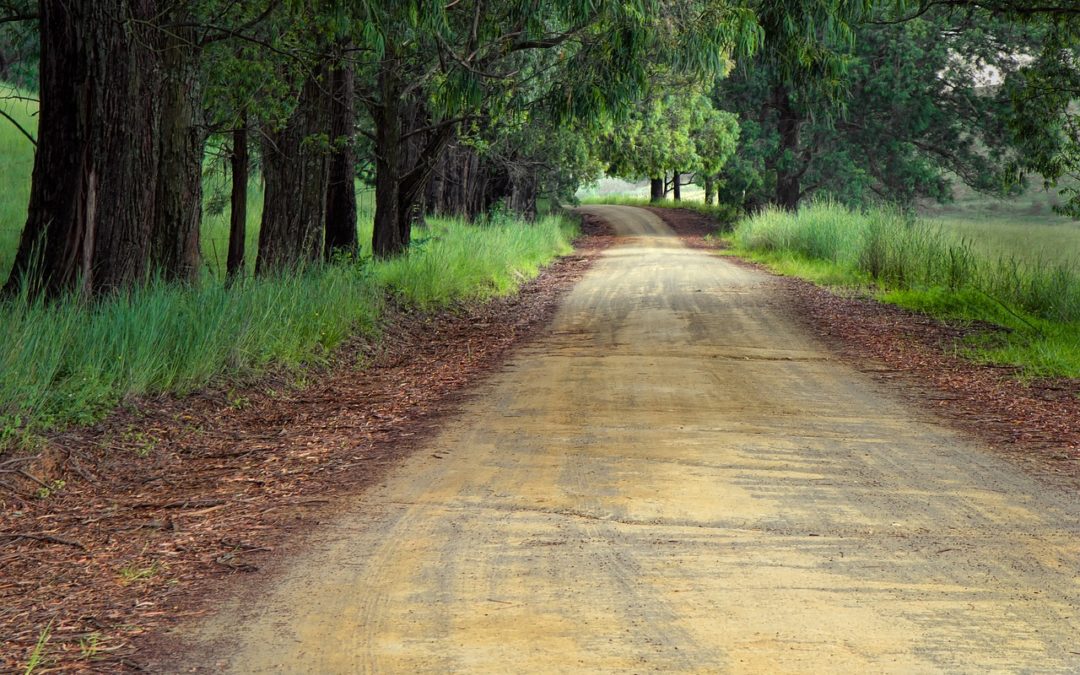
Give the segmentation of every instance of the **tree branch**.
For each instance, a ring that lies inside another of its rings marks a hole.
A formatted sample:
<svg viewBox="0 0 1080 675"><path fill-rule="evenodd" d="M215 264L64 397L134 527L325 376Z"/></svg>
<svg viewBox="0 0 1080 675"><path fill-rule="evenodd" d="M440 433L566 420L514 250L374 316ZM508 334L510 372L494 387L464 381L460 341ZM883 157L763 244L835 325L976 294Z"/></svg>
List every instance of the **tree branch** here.
<svg viewBox="0 0 1080 675"><path fill-rule="evenodd" d="M2 116L12 124L36 147L37 143L36 139L16 120L4 110L0 109L0 116Z"/></svg>
<svg viewBox="0 0 1080 675"><path fill-rule="evenodd" d="M4 16L0 16L0 25L10 23L25 21L30 21L39 19L39 15L35 13L29 13L27 14L16 14Z"/></svg>

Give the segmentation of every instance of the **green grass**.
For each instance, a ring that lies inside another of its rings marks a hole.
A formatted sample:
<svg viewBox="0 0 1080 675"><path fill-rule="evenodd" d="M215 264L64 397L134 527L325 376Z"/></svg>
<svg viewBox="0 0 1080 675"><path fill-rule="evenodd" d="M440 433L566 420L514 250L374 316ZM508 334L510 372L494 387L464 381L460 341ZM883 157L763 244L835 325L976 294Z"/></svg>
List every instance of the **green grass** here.
<svg viewBox="0 0 1080 675"><path fill-rule="evenodd" d="M964 346L965 353L976 360L1018 366L1026 375L1080 377L1080 260L1067 254L1039 255L1030 244L1035 235L1009 242L1007 235L995 240L987 233L976 243L947 226L916 218L895 210L877 209L858 214L834 203L819 202L794 214L773 209L740 221L730 239L737 252L769 265L780 273L799 276L825 285L866 289L883 301L943 318L966 321L985 321L1005 328ZM1069 230L1065 229L1059 249L1069 248ZM993 225L981 224L990 234Z"/></svg>
<svg viewBox="0 0 1080 675"><path fill-rule="evenodd" d="M568 253L575 226L564 218L548 217L532 225L510 221L476 226L457 221L434 221L430 228L418 231L410 254L394 260L322 265L300 273L251 279L230 287L209 273L194 289L157 282L87 307L75 297L48 304L20 299L0 304L0 324L5 325L5 340L0 345L0 442L20 437L27 429L37 431L96 421L127 397L161 393L183 394L216 383L249 379L273 368L292 368L321 363L351 334L376 335L387 297L427 309L511 293L557 255Z"/></svg>
<svg viewBox="0 0 1080 675"><path fill-rule="evenodd" d="M1080 222L1059 216L1034 216L1021 214L977 217L961 216L945 216L934 218L947 231L970 242L975 250L986 257L1015 257L1034 262L1051 262L1080 263Z"/></svg>
<svg viewBox="0 0 1080 675"><path fill-rule="evenodd" d="M429 227L416 229L410 254L393 260L372 261L370 249L374 201L372 191L358 191L358 231L363 250L357 261L317 266L295 273L256 278L251 275L230 287L223 280L229 229L228 178L210 160L205 180L206 206L202 234L205 268L200 284L189 288L156 281L143 287L90 304L72 296L49 304L20 298L0 302L0 450L13 443L31 443L38 432L97 421L129 397L167 393L182 395L209 386L235 386L274 369L295 369L323 363L350 335L376 336L389 296L425 310L512 293L554 257L569 252L577 225L561 217L545 217L533 225L498 216L476 225L454 220L433 219ZM0 174L5 186L0 192L0 282L7 276L25 219L34 148L7 120L0 120ZM247 233L248 269L253 270L261 215L262 189L257 179L251 182ZM34 127L34 105L1 99L0 106L27 126Z"/></svg>

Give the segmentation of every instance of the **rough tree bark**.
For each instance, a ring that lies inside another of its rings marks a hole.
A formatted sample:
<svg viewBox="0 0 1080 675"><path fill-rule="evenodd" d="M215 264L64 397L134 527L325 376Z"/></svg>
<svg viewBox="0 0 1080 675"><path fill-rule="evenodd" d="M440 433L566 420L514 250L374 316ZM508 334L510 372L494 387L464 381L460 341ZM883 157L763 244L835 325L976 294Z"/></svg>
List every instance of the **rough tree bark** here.
<svg viewBox="0 0 1080 675"><path fill-rule="evenodd" d="M358 249L357 226L357 208L355 186L355 170L356 162L354 141L355 129L355 76L351 66L339 65L330 72L331 111L330 136L333 148L330 158L325 231L325 253L328 260L337 254L354 255Z"/></svg>
<svg viewBox="0 0 1080 675"><path fill-rule="evenodd" d="M664 176L659 178L650 178L650 201L654 202L658 202L663 200L666 194L665 184L665 180Z"/></svg>
<svg viewBox="0 0 1080 675"><path fill-rule="evenodd" d="M704 177L705 204L710 205L714 203L716 195L716 189L715 178L708 175Z"/></svg>
<svg viewBox="0 0 1080 675"><path fill-rule="evenodd" d="M508 204L511 211L527 221L532 221L536 219L537 213L538 186L535 174L528 167L511 166L509 173L511 191Z"/></svg>
<svg viewBox="0 0 1080 675"><path fill-rule="evenodd" d="M151 26L159 11L156 0L99 0L73 3L65 0L40 0L39 9L41 50L39 130L27 219L6 291L15 293L25 284L27 293L53 296L77 288L88 294L129 286L144 279L148 269L150 233L157 184L159 72L155 43L159 33Z"/></svg>
<svg viewBox="0 0 1080 675"><path fill-rule="evenodd" d="M672 183L673 189L673 197L674 201L681 201L681 172L675 171L673 175L673 179Z"/></svg>
<svg viewBox="0 0 1080 675"><path fill-rule="evenodd" d="M302 87L295 110L283 129L266 129L262 146L262 164L265 183L264 204L255 272L261 274L283 269L297 268L318 260L322 250L329 168L329 152L311 139L329 132L329 97L319 71L309 76Z"/></svg>
<svg viewBox="0 0 1080 675"><path fill-rule="evenodd" d="M247 211L247 196L250 170L248 140L247 116L241 113L239 125L233 132L233 146L230 160L232 176L229 248L227 262L227 275L231 280L242 276L245 270L245 258Z"/></svg>
<svg viewBox="0 0 1080 675"><path fill-rule="evenodd" d="M422 133L416 122L426 117L418 114L418 104L407 100L406 87L393 66L394 60L388 55L378 75L379 103L368 105L376 127L375 140L376 168L375 184L376 202L372 245L373 253L379 257L391 257L404 253L409 246L412 230L426 185L440 158L454 136L454 125L449 123L433 124L429 131Z"/></svg>
<svg viewBox="0 0 1080 675"><path fill-rule="evenodd" d="M779 156L776 166L776 192L775 199L777 206L789 211L797 210L801 195L800 182L801 172L795 167L795 158L799 150L800 120L791 98L790 91L782 84L778 84L773 90L773 104L778 114L777 127L780 143L778 150Z"/></svg>
<svg viewBox="0 0 1080 675"><path fill-rule="evenodd" d="M202 212L202 168L206 139L206 128L201 119L202 108L199 66L200 50L194 28L184 25L191 20L181 8L180 14L171 17L169 22L179 24L162 31L163 84L161 98L161 145L151 244L151 263L154 270L170 280L190 282L197 280L200 263L200 228Z"/></svg>
<svg viewBox="0 0 1080 675"><path fill-rule="evenodd" d="M402 240L399 209L401 185L400 178L403 172L404 154L402 133L404 106L401 100L404 87L391 62L381 68L378 77L381 105L371 105L371 111L375 124L375 152L376 156L375 189L376 208L374 216L372 249L375 256L384 257L397 255L405 251L409 242Z"/></svg>

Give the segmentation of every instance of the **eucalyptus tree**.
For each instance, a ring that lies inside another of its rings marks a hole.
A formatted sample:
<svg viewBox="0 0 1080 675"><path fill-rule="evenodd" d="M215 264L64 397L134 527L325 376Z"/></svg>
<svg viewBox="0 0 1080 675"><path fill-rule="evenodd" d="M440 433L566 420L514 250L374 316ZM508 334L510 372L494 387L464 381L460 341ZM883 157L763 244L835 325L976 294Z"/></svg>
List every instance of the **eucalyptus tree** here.
<svg viewBox="0 0 1080 675"><path fill-rule="evenodd" d="M208 43L234 37L251 23L236 23L243 7L257 6L253 21L261 20L278 2L242 3L220 0L180 3L157 0L97 0L93 2L39 1L33 15L40 44L40 110L37 149L26 224L6 290L54 295L73 289L90 294L137 284L156 271L168 278L191 280L199 268L199 226L202 206L201 173L206 130L201 117L201 52Z"/></svg>
<svg viewBox="0 0 1080 675"><path fill-rule="evenodd" d="M59 0L41 0L37 14L41 44L40 85L41 98L37 147L28 216L7 289L16 291L25 280L28 291L54 294L77 286L90 291L126 286L147 276L150 238L157 185L159 120L157 98L160 83L154 47L158 39L153 25L161 9L156 1L106 0L72 3Z"/></svg>
<svg viewBox="0 0 1080 675"><path fill-rule="evenodd" d="M738 135L738 125L732 113L714 109L709 99L700 93L678 94L660 94L647 98L636 106L629 116L612 125L603 138L601 154L607 160L609 174L630 178L649 177L651 184L651 200L656 201L664 198L668 192L666 176L672 174L671 188L679 190L682 173L700 173L711 177L717 174L733 153ZM662 84L656 89L667 89Z"/></svg>
<svg viewBox="0 0 1080 675"><path fill-rule="evenodd" d="M1003 95L1011 106L1008 124L1019 151L1014 167L1021 176L1026 172L1032 172L1042 176L1047 187L1058 186L1068 201L1056 209L1060 212L1080 220L1080 109L1076 106L1080 98L1080 6L1058 7L1059 11L1051 14L1049 6L1040 4L1039 8L1047 12L1032 20L1030 15L1024 15L1026 22L1038 29L1041 39L1037 47L1028 52L1029 60L1005 78ZM1031 9L1031 5L1024 4L1013 12Z"/></svg>
<svg viewBox="0 0 1080 675"><path fill-rule="evenodd" d="M857 26L855 43L840 81L843 106L824 116L834 101L824 92L804 89L789 108L799 121L798 201L820 190L851 204L880 199L910 204L919 198L949 200L956 179L979 191L1000 194L1009 188L1005 169L1016 156L1004 123L1008 108L995 93L985 74L1013 72L1021 63L1009 53L1031 39L1015 25L976 16L959 25L956 18L937 11L896 23L878 13L879 20ZM789 160L776 124L777 112L772 105L774 76L768 68L739 70L717 89L722 103L739 114L743 131L738 158L725 168L720 187L724 198L752 210L777 198L778 166Z"/></svg>
<svg viewBox="0 0 1080 675"><path fill-rule="evenodd" d="M552 99L561 119L597 117L636 99L647 81L650 59L659 58L685 70L718 71L723 67L727 50L751 46L757 36L752 14L741 9L690 1L553 0L489 3L484 0L383 2L367 2L356 41L358 52L371 56L366 65L358 66L357 96L370 115L375 156L376 211L372 250L378 255L393 255L407 249L417 201L443 149L449 144L459 123L500 114L522 83L558 84L561 95Z"/></svg>
<svg viewBox="0 0 1080 675"><path fill-rule="evenodd" d="M813 106L819 116L836 116L842 106L845 75L852 62L851 53L855 40L855 25L871 10L871 0L751 0L749 5L756 13L764 34L762 47L753 58L740 61L730 79L734 97L747 95L741 88L745 85L754 88L750 96L757 103L757 111L743 111L742 119L754 120L756 127L776 137L776 148L764 167L772 174L773 202L786 209L795 209L804 193L801 183L811 161L811 152L804 142L803 129L806 119L800 112L800 103L805 110ZM738 107L725 92L721 97L721 107Z"/></svg>

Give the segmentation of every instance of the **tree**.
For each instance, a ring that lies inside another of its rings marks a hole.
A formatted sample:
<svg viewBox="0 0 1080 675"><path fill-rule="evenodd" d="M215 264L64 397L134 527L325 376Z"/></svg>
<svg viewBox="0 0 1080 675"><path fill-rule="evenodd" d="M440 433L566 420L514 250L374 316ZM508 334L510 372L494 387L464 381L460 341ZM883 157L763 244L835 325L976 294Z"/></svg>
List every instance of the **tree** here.
<svg viewBox="0 0 1080 675"><path fill-rule="evenodd" d="M330 99L330 137L332 148L329 165L325 227L325 255L330 260L336 255L355 255L358 249L356 193L355 189L356 171L355 139L356 133L355 76L352 66L339 54L335 59L336 63L331 69L328 83Z"/></svg>
<svg viewBox="0 0 1080 675"><path fill-rule="evenodd" d="M76 289L91 294L132 286L157 272L170 279L193 281L199 268L199 231L202 204L201 173L207 130L202 117L202 53L209 44L237 35L237 26L208 25L213 16L242 15L233 1L211 0L189 3L167 3L156 0L107 0L91 3L42 0L35 15L40 43L40 112L39 137L27 222L6 291L53 295ZM280 2L268 2L248 27L261 20Z"/></svg>
<svg viewBox="0 0 1080 675"><path fill-rule="evenodd" d="M293 112L283 125L263 127L262 161L265 190L256 272L261 273L296 267L316 262L322 254L329 172L329 150L324 146L330 122L330 98L324 71L311 73L306 78Z"/></svg>
<svg viewBox="0 0 1080 675"><path fill-rule="evenodd" d="M718 103L738 113L743 131L737 159L724 168L720 186L723 198L753 211L768 202L779 203L784 193L795 204L818 190L855 205L876 199L912 204L917 198L950 199L953 181L958 179L979 191L1000 194L1009 187L1004 169L1016 154L1003 125L1007 108L984 81L987 70L1007 73L1019 66L1007 46L1022 47L1029 38L1012 24L971 16L962 24L948 13L930 12L898 23L883 18L857 26L854 45L837 86L843 93L838 106L828 93L806 87L790 98L786 112L791 114L799 131L798 153L792 153L778 127L779 110L774 106L776 74L768 67L739 69L717 88ZM792 195L779 187L785 174L786 166L789 191L797 180L799 192Z"/></svg>
<svg viewBox="0 0 1080 675"><path fill-rule="evenodd" d="M406 249L419 195L461 122L500 114L522 83L549 87L558 82L561 96L551 97L559 119L586 118L608 113L636 97L647 82L650 56L691 72L719 71L725 63L724 52L736 47L747 48L757 37L749 12L688 0L663 3L651 0L632 5L616 1L548 0L542 3L517 1L494 4L473 0L448 3L414 2L371 2L363 19L366 32L358 37L358 48L372 54L371 65L358 78L368 85L358 88L358 97L370 114L375 156L376 207L373 246L376 255L394 255ZM697 31L688 30L692 20Z"/></svg>
<svg viewBox="0 0 1080 675"><path fill-rule="evenodd" d="M708 98L700 94L652 96L643 101L629 117L611 126L603 140L601 153L609 163L608 173L629 178L651 177L653 202L667 194L666 177L669 172L673 174L673 189L677 190L681 182L680 173L701 173L714 176L732 155L738 135L738 125L731 113L714 109Z"/></svg>
<svg viewBox="0 0 1080 675"><path fill-rule="evenodd" d="M155 51L158 36L151 26L160 9L153 1L107 0L83 3L42 0L39 6L41 105L37 148L28 217L6 290L13 293L25 284L26 292L54 295L77 286L88 293L128 286L144 279L148 271L150 232L157 184L159 119L156 101L160 86Z"/></svg>
<svg viewBox="0 0 1080 675"><path fill-rule="evenodd" d="M776 0L758 0L752 3L764 33L763 46L751 60L744 60L737 67L732 87L737 90L745 83L754 89L751 98L758 108L751 112L722 96L721 108L741 109L740 119L754 119L759 130L775 138L775 149L765 161L764 169L770 173L774 203L786 209L795 209L804 193L801 183L810 163L803 133L805 118L799 111L813 109L822 116L834 115L842 98L844 76L850 65L850 53L854 40L854 24L870 10L870 0L799 0L795 2Z"/></svg>
<svg viewBox="0 0 1080 675"><path fill-rule="evenodd" d="M1065 204L1055 208L1061 213L1080 220L1080 143L1080 115L1075 104L1080 98L1080 9L1062 10L1071 14L1041 16L1034 26L1040 33L1039 47L1029 50L1030 61L1007 75L1001 95L1011 105L1007 123L1019 151L1013 167L1021 178L1024 172L1033 172L1042 176L1047 187L1060 185L1062 193L1069 198Z"/></svg>

